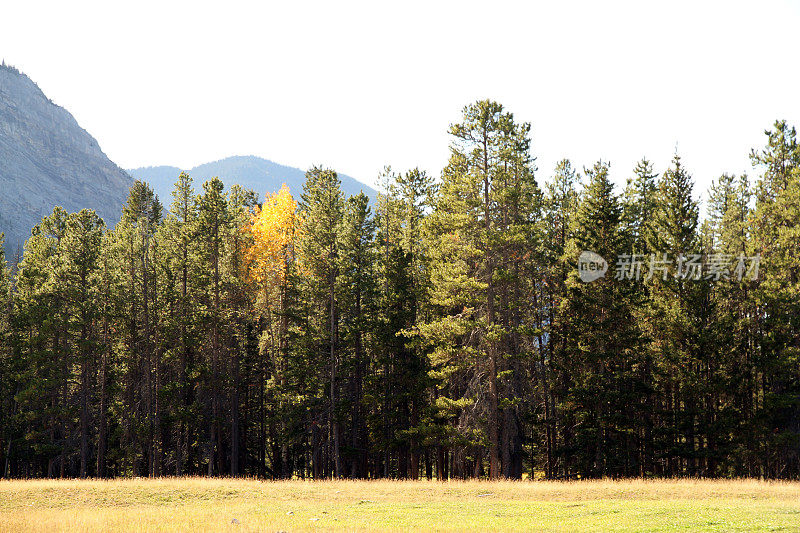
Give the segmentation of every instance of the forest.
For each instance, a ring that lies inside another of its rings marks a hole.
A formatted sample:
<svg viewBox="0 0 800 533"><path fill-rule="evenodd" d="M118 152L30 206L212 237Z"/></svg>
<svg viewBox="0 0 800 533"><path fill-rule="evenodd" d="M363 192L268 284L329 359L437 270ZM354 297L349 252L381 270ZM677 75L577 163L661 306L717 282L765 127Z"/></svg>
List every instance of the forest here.
<svg viewBox="0 0 800 533"><path fill-rule="evenodd" d="M615 190L608 161L580 169L564 159L553 169L536 169L530 126L497 103L483 99L465 107L461 121L450 126L450 161L437 177L417 169L382 172L378 197L344 196L334 169L309 168L303 190L270 194L225 185L218 177L197 185L186 172L177 177L172 198L158 198L146 183L134 183L118 223L112 229L89 208L72 214L58 207L33 228L20 258L4 257L0 237L0 476L5 478L206 475L266 478L555 479L643 477L731 477L800 479L800 152L793 126L777 120L750 154L754 176L722 174L712 183L702 212L691 174L677 153L668 167L660 170L644 158L632 169L614 169L628 177L624 190ZM608 260L608 273L589 284L579 278L578 257L586 249ZM621 254L644 258L640 277L614 261ZM761 258L743 277L735 258ZM694 274L687 276L685 257L699 257ZM673 257L652 275L653 258Z"/></svg>

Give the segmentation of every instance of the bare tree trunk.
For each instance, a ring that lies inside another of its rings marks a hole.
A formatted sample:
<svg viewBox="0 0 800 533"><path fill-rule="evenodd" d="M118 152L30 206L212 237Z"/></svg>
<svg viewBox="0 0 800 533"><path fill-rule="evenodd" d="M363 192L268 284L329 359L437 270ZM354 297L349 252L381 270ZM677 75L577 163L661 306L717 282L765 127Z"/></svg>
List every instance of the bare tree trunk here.
<svg viewBox="0 0 800 533"><path fill-rule="evenodd" d="M334 474L336 478L341 478L341 467L339 445L339 425L336 413L336 387L337 371L336 348L335 285L335 271L332 265L329 277L330 320L330 349L331 383L330 395L331 401L331 410L330 417L332 428L332 451L334 463Z"/></svg>
<svg viewBox="0 0 800 533"><path fill-rule="evenodd" d="M239 363L238 350L232 354L233 378L231 389L231 408L232 412L231 421L231 475L235 476L239 475L239 430L240 424L239 401Z"/></svg>
<svg viewBox="0 0 800 533"><path fill-rule="evenodd" d="M80 417L81 431L80 454L80 478L87 478L89 448L88 446L89 420L88 397L88 362L83 361L81 365L81 413Z"/></svg>
<svg viewBox="0 0 800 533"><path fill-rule="evenodd" d="M499 436L499 408L497 378L497 345L493 339L487 339L489 382L489 410L488 423L489 441L490 479L496 479L501 476L500 463ZM483 139L484 171L484 210L485 230L488 238L491 228L490 178L489 171L488 132L484 131ZM487 250L486 258L487 306L487 320L488 326L491 330L495 322L494 281L494 264L491 251Z"/></svg>
<svg viewBox="0 0 800 533"><path fill-rule="evenodd" d="M80 420L81 430L80 453L80 478L86 478L88 474L89 446L89 438L88 440L89 426L88 392L89 382L89 355L86 351L86 343L88 336L87 316L85 307L87 303L88 297L86 289L87 277L85 272L81 272L81 284L83 300L83 307L81 311L82 320L80 346L81 386L81 411Z"/></svg>
<svg viewBox="0 0 800 533"><path fill-rule="evenodd" d="M101 478L106 477L106 469L105 458L107 442L107 411L108 407L107 388L107 383L108 349L106 348L103 353L101 361L100 382L99 428L98 431L98 442L96 471L96 475ZM107 323L104 326L104 334L106 346L108 346Z"/></svg>

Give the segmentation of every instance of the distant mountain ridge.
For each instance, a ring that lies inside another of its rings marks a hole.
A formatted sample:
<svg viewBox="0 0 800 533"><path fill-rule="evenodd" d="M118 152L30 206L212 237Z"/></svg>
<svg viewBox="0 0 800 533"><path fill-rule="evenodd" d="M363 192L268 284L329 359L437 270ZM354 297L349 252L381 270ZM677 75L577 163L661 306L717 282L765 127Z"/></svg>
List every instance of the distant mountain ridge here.
<svg viewBox="0 0 800 533"><path fill-rule="evenodd" d="M133 180L103 153L97 141L81 127L69 112L53 103L30 78L15 68L2 63L0 67L0 232L6 233L6 251L9 258L29 235L32 228L58 204L70 212L92 207L111 227L119 220L121 209Z"/></svg>
<svg viewBox="0 0 800 533"><path fill-rule="evenodd" d="M118 221L134 177L150 183L167 208L171 203L171 191L182 169L169 166L138 168L126 173L107 157L95 139L81 127L68 111L52 102L31 79L16 68L0 63L0 232L5 233L6 255L10 260L30 235L31 228L58 205L71 212L86 208L94 209L111 229ZM305 171L254 156L235 156L197 166L189 170L199 193L203 182L218 175L228 188L235 183L256 191L262 200L266 192L276 192L284 182L297 198L302 191ZM344 192L349 195L362 191L375 201L376 190L344 174L339 174Z"/></svg>
<svg viewBox="0 0 800 533"><path fill-rule="evenodd" d="M305 171L293 167L285 166L263 158L252 156L234 156L196 166L191 169L184 169L194 180L197 192L199 192L203 182L216 176L224 182L227 188L234 184L256 191L262 201L266 192L277 192L284 182L297 199L301 193L305 179ZM174 185L182 169L171 166L154 166L127 170L130 175L151 185L165 207L169 206ZM338 174L341 181L342 190L348 195L357 194L362 191L374 201L377 193L373 188L347 175Z"/></svg>

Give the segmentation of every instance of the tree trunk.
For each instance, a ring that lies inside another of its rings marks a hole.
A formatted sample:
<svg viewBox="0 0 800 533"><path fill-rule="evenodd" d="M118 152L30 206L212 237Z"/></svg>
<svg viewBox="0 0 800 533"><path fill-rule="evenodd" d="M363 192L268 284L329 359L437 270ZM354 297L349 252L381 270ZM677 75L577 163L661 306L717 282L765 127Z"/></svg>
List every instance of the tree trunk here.
<svg viewBox="0 0 800 533"><path fill-rule="evenodd" d="M501 476L500 465L499 434L499 409L497 379L497 349L496 342L492 339L487 339L487 346L489 381L489 413L488 420L490 471L490 479L496 479ZM491 229L490 177L489 172L488 133L485 129L483 138L484 190L484 217L486 237L488 240ZM491 251L487 250L486 258L487 306L487 323L493 336L492 329L495 323L494 264Z"/></svg>

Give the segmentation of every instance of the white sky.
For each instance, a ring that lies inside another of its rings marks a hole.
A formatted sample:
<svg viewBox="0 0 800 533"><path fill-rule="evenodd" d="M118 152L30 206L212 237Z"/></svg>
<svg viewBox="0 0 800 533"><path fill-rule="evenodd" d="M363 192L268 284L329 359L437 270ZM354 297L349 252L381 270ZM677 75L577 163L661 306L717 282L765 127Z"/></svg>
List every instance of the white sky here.
<svg viewBox="0 0 800 533"><path fill-rule="evenodd" d="M319 162L371 184L385 163L402 170L417 165L437 175L448 157L447 128L468 102L487 97L500 101L520 120L531 122L540 180L550 176L556 161L568 156L579 169L600 158L611 161L616 182L622 184L639 158L649 156L661 172L677 147L701 191L722 172L749 171L748 149L764 144L763 132L779 116L800 127L800 62L798 54L800 2L627 2L542 2L525 7L509 2L396 2L390 7L377 2L354 4L283 2L272 4L225 2L57 2L10 0L0 6L0 57L24 71L58 104L66 107L99 142L109 157L124 168L168 164L186 168L230 155L254 154L302 169Z"/></svg>

